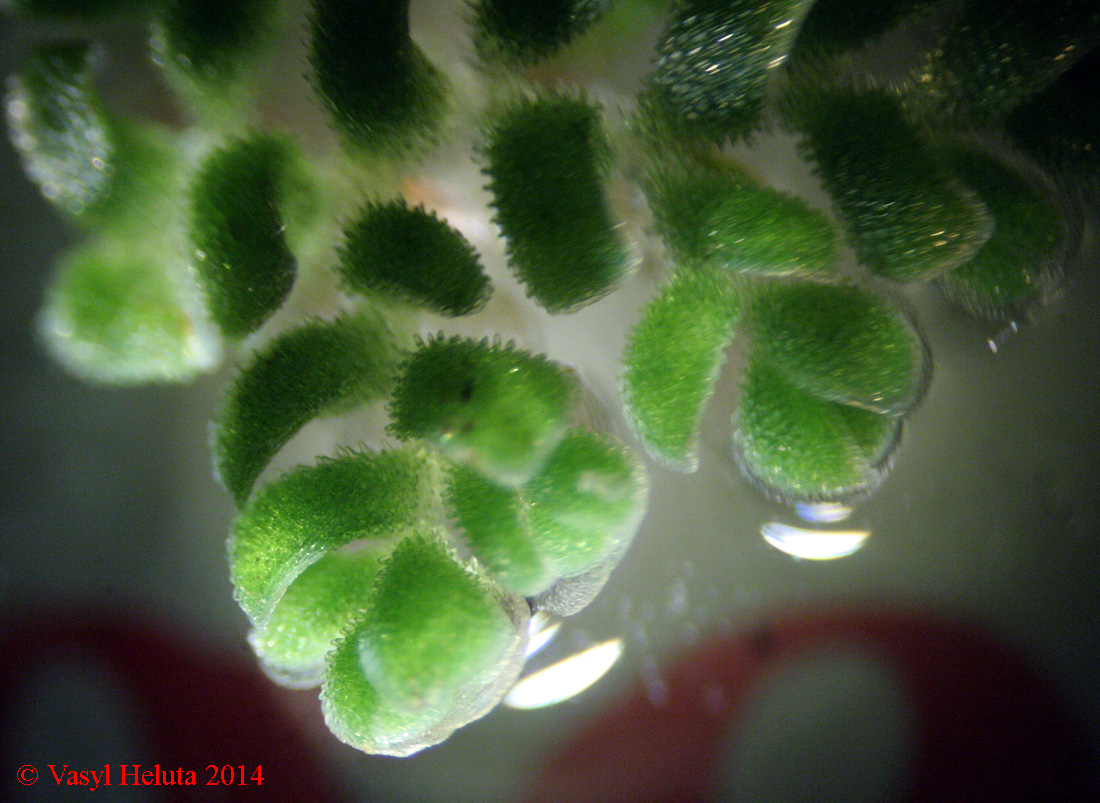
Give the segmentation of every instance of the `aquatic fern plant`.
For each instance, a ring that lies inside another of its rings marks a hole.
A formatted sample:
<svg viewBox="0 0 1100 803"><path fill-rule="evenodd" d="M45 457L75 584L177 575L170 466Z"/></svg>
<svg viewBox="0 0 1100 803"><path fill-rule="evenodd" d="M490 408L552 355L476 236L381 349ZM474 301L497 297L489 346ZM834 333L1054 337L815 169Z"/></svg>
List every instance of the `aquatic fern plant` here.
<svg viewBox="0 0 1100 803"><path fill-rule="evenodd" d="M237 600L252 625L249 641L271 678L290 687L320 686L324 717L337 737L367 752L408 756L493 709L521 673L534 612L571 617L594 599L626 551L646 512L647 476L630 434L660 469L691 472L701 465L703 416L732 350L743 367L726 449L751 485L780 502L848 502L869 496L889 475L906 422L930 383L932 359L906 294L927 283L972 314L1001 322L1027 318L1061 290L1082 225L1066 199L1092 185L1099 148L1095 112L1061 120L1066 98L1089 97L1100 19L1090 2L899 0L868 5L854 0L482 0L442 2L433 37L411 24L408 0L164 0L7 0L14 14L101 22L144 13L157 62L185 111L186 123L127 118L98 97L92 45L74 39L43 44L9 80L7 106L12 136L31 180L86 237L60 260L41 318L45 342L62 363L93 382L185 382L227 360L237 366L213 419L215 473L240 508L229 530L229 563ZM632 281L653 291L628 325L618 407L601 413L567 354L543 355L523 347L545 318L587 310ZM793 165L811 170L826 195L799 197L768 179L755 147L787 137L798 143ZM356 439L287 469L275 457L333 417ZM940 45L887 75L868 67L908 30L932 31ZM599 74L600 54L630 55L647 35L657 51L629 80Z"/></svg>

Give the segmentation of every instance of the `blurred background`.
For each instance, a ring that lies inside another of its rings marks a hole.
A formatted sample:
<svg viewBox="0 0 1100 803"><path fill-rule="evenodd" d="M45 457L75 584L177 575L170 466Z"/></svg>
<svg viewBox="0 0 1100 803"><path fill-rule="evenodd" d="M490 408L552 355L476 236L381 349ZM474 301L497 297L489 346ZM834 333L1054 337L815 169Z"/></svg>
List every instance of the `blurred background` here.
<svg viewBox="0 0 1100 803"><path fill-rule="evenodd" d="M437 746L409 759L366 757L338 742L324 729L315 692L280 691L259 673L246 643L247 621L232 598L224 544L233 504L212 478L207 426L228 371L180 388L117 389L84 385L49 360L35 335L35 320L56 254L76 238L26 179L7 137L0 139L0 538L0 639L3 643L0 798L51 801L88 792L56 785L48 764L94 769L122 764L194 769L202 785L206 766L263 766L263 785L226 788L102 787L99 800L321 800L442 801L606 800L639 800L865 801L942 800L930 778L952 772L1007 781L954 800L1094 800L1100 741L1100 320L1100 275L1092 252L1061 298L991 351L992 328L972 322L928 292L911 297L936 359L931 391L911 420L893 473L876 497L859 507L842 528L870 533L857 552L833 561L799 559L768 545L761 532L771 523L796 523L793 513L765 501L742 480L726 447L735 381L726 377L708 415L701 472L687 477L651 467L651 510L632 548L595 604L567 622L537 661L545 665L608 639L622 638L622 656L599 682L566 702L532 711L501 708ZM615 357L637 306L652 288L641 282L565 320L545 321L538 347L575 365L603 399L615 388ZM127 78L116 102L139 108L163 103L165 92L144 60L125 61L109 43L140 39L140 28L107 31L107 75ZM0 16L0 74L9 74L42 32ZM26 763L38 767L38 784L20 785L15 774ZM647 769L665 779L631 790Z"/></svg>

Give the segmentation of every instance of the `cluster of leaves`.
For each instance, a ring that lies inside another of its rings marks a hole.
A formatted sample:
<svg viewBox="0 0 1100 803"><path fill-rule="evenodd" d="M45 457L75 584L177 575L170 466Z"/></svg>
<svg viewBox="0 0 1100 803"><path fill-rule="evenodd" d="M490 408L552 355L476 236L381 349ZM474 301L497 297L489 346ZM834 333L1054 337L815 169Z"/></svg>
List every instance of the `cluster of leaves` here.
<svg viewBox="0 0 1100 803"><path fill-rule="evenodd" d="M215 366L221 353L258 347L230 386L213 426L217 474L241 508L230 534L230 564L238 600L254 626L250 641L273 678L292 686L321 685L325 717L338 737L366 751L407 756L493 708L520 672L531 610L569 616L591 601L623 554L645 510L645 484L640 465L620 443L576 425L579 387L563 367L499 341L409 336L414 315L469 316L486 306L493 290L475 247L445 220L402 195L427 155L454 140L461 121L475 118L494 219L514 274L547 313L569 314L613 291L631 273L631 250L607 192L612 174L636 175L672 275L642 312L623 356L623 394L628 420L653 458L680 471L698 466L701 419L731 344L742 333L750 350L731 444L746 476L766 493L787 501L847 500L868 494L885 478L907 417L927 386L932 361L916 326L896 300L905 283L932 282L975 314L1002 320L1024 315L1058 289L1074 232L1036 160L1060 176L1095 168L1095 118L1049 124L1087 77L1100 20L1091 3L968 0L911 82L887 90L855 77L853 53L930 5L932 1L780 0L681 0L673 5L628 126L610 137L603 109L578 91L516 90L523 76L613 13L605 0L475 0L468 15L484 84L483 109L462 109L452 76L412 41L407 0L314 0L306 19L311 88L340 142L335 158L263 124L263 65L289 29L287 7L276 0L11 0L24 14L86 18L142 10L150 15L159 62L199 122L181 131L123 118L103 106L94 87L89 45L70 41L42 47L13 80L8 103L15 143L33 180L90 238L64 257L42 315L46 339L61 360L90 379L119 383L184 380ZM260 482L278 451L313 418L387 400L392 449L346 451ZM794 132L833 203L833 216L756 181L724 148L776 122ZM303 276L328 259L344 293L339 316L286 326L286 308ZM859 262L845 266L845 243Z"/></svg>
<svg viewBox="0 0 1100 803"><path fill-rule="evenodd" d="M850 501L871 493L887 474L907 414L916 406L928 381L932 360L910 315L894 300L909 282L930 282L975 315L1001 322L1025 316L1057 293L1075 240L1055 183L1011 141L1027 147L1063 180L1080 177L1095 130L1077 125L1076 149L1039 134L1029 140L1018 112L1080 77L1063 73L1100 40L1100 17L1091 4L1066 2L1052 16L1038 2L964 3L940 43L908 81L885 90L858 73L854 51L901 24L930 3L879 3L869 15L865 4L833 0L761 3L690 1L678 4L659 44L660 59L641 97L639 128L650 152L646 191L659 233L674 264L674 277L644 311L624 354L623 396L635 431L655 458L680 471L698 466L701 419L731 343L742 332L750 351L734 421L733 448L745 476L770 496L789 502ZM753 180L720 148L776 123L793 132L833 204L840 232L824 214ZM840 234L859 262L854 270L843 265Z"/></svg>
<svg viewBox="0 0 1100 803"><path fill-rule="evenodd" d="M839 270L839 238L826 218L796 199L756 185L737 167L680 155L654 172L649 191L658 224L679 267L675 276L646 308L627 345L623 381L625 403L636 432L653 456L672 468L690 472L698 466L701 420L729 347L740 330L748 333L752 347L734 433L734 448L746 476L768 494L787 501L840 501L866 495L882 480L899 438L902 418L913 409L927 384L931 363L917 329L908 316L882 294L848 280Z"/></svg>
<svg viewBox="0 0 1100 803"><path fill-rule="evenodd" d="M65 259L44 312L46 338L61 359L92 380L111 383L183 380L215 365L222 351L254 351L228 388L212 429L217 476L240 506L229 539L230 568L238 599L253 626L250 642L273 679L295 687L320 685L325 717L338 737L368 752L407 756L495 707L523 665L531 611L570 616L595 597L632 538L645 509L646 485L640 462L616 440L578 425L580 387L563 367L498 341L437 337L408 342L410 310L455 318L480 311L493 293L479 254L462 234L434 213L376 185L344 223L340 242L328 245L347 309L335 317L287 325L278 320L325 232L324 212L336 205L326 193L324 163L290 135L258 127L251 75L284 12L276 2L170 2L149 8L159 61L200 122L181 132L123 118L105 108L95 88L90 45L73 41L47 45L34 54L12 84L13 135L29 173L50 200L92 236ZM524 96L485 114L484 159L516 272L542 306L556 313L575 309L606 294L626 274L625 248L603 195L610 154L596 106L576 96ZM409 174L440 133L449 105L447 79L409 37L407 2L318 1L309 15L312 85L341 141L344 168ZM260 481L282 447L310 420L388 399L394 448L348 450ZM599 15L594 5L581 20L567 5L544 11L556 21L549 39L506 3L482 6L486 57L525 61L556 48ZM27 13L89 18L129 9L80 3L21 7ZM530 28L521 48L501 49L488 44L518 25ZM576 243L547 230L547 215L555 226L589 232Z"/></svg>
<svg viewBox="0 0 1100 803"><path fill-rule="evenodd" d="M578 388L560 366L508 345L460 338L431 338L401 357L389 346L390 335L379 315L360 314L290 330L272 341L232 383L213 430L220 474L241 505L229 540L230 568L238 600L254 626L249 640L273 679L294 687L320 686L326 720L336 736L366 752L405 756L444 739L455 729L489 711L509 689L522 667L532 609L563 616L575 613L596 595L638 528L645 507L646 487L640 465L620 443L571 425ZM255 479L286 440L315 414L384 395L390 397L391 433L403 446L378 452L350 451L291 470L253 492Z"/></svg>

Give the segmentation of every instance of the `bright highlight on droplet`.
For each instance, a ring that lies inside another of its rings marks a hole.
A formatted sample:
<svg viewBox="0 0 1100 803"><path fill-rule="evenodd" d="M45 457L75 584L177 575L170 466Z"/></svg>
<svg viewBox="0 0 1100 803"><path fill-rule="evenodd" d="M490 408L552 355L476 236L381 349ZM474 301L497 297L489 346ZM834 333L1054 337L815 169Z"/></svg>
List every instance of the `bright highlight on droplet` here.
<svg viewBox="0 0 1100 803"><path fill-rule="evenodd" d="M544 707L562 702L577 695L599 680L617 661L622 654L623 646L621 638L615 638L589 648L534 673L520 680L503 701L505 705L515 709L527 710Z"/></svg>
<svg viewBox="0 0 1100 803"><path fill-rule="evenodd" d="M870 536L870 532L865 530L816 530L797 527L777 522L770 522L762 525L761 532L765 541L774 548L798 558L814 560L830 560L848 556L859 550Z"/></svg>
<svg viewBox="0 0 1100 803"><path fill-rule="evenodd" d="M850 516L853 511L851 507L838 503L797 503L795 508L797 515L804 521L811 523L836 523L844 520Z"/></svg>
<svg viewBox="0 0 1100 803"><path fill-rule="evenodd" d="M562 624L560 620L556 620L544 611L538 611L530 618L528 630L529 637L524 656L529 659L543 649L558 633Z"/></svg>

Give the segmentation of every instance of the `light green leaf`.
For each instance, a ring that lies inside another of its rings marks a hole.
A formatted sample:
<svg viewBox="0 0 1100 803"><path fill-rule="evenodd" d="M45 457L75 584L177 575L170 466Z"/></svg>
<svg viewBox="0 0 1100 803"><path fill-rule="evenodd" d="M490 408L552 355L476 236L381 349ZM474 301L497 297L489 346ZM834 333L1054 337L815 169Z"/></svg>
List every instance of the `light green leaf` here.
<svg viewBox="0 0 1100 803"><path fill-rule="evenodd" d="M740 304L728 279L701 271L692 271L677 275L645 309L627 344L623 357L622 391L629 423L653 457L678 470L693 471L698 465L698 439L705 406L713 392L725 357L725 350L733 339L740 314Z"/></svg>
<svg viewBox="0 0 1100 803"><path fill-rule="evenodd" d="M418 522L425 508L424 494L428 493L425 457L408 450L392 450L375 454L350 451L334 459L323 458L315 465L298 467L258 491L233 521L229 545L230 567L237 600L254 624L263 628L282 595L303 571L326 554L359 539L391 541Z"/></svg>

